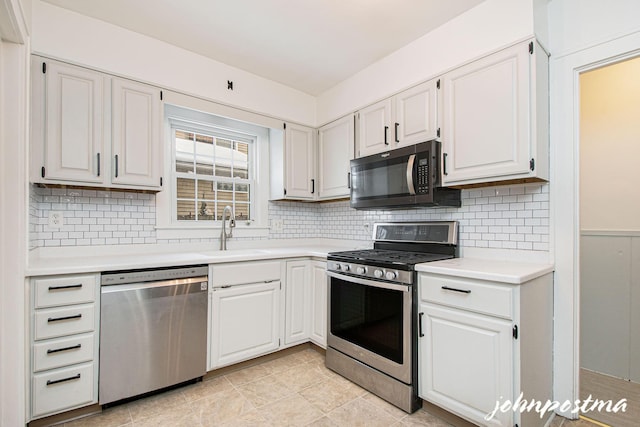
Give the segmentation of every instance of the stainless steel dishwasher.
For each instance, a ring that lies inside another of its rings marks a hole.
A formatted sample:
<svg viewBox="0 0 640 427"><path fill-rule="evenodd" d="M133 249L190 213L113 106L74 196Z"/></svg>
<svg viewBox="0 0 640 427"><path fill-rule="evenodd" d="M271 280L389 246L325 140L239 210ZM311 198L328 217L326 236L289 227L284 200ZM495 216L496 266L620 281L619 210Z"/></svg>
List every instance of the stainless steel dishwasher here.
<svg viewBox="0 0 640 427"><path fill-rule="evenodd" d="M208 266L186 267L103 273L101 281L99 400L102 405L143 394L200 377L206 374L208 286Z"/></svg>

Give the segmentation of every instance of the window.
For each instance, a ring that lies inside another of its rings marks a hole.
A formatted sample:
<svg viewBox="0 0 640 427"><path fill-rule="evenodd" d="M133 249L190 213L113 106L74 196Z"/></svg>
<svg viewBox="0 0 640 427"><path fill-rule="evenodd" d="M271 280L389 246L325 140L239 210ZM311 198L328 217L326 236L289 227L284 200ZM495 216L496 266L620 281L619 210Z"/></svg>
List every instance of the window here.
<svg viewBox="0 0 640 427"><path fill-rule="evenodd" d="M179 222L184 221L210 221L221 220L224 206L231 206L237 220L251 220L254 183L253 162L255 140L239 134L217 131L213 128L208 132L196 131L180 126L172 127L175 159L175 220Z"/></svg>
<svg viewBox="0 0 640 427"><path fill-rule="evenodd" d="M230 113L237 114L236 110L223 111L216 115L215 105L204 101L189 108L181 105L190 105L199 100L169 91L165 97L165 110L164 183L163 190L156 194L156 234L158 239L167 239L173 242L187 242L194 240L214 239L220 237L221 217L225 206L230 205L236 218L235 238L259 238L268 236L268 215L270 156L269 149L270 127L230 118Z"/></svg>

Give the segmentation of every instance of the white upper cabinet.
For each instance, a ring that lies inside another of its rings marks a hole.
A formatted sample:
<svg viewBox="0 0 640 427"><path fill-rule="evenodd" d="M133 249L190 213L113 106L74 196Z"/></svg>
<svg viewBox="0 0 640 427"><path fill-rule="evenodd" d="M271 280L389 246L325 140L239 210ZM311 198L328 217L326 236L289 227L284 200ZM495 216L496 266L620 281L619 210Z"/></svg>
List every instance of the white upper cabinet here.
<svg viewBox="0 0 640 427"><path fill-rule="evenodd" d="M439 80L431 80L407 90L393 97L393 106L395 121L393 124L393 140L398 147L415 144L438 138L438 117L437 113Z"/></svg>
<svg viewBox="0 0 640 427"><path fill-rule="evenodd" d="M548 180L548 56L535 42L518 44L453 70L442 77L443 109L442 141L443 145L443 185L461 185L517 179Z"/></svg>
<svg viewBox="0 0 640 427"><path fill-rule="evenodd" d="M331 199L349 197L350 191L350 161L354 156L354 115L349 115L321 127L318 132L318 199Z"/></svg>
<svg viewBox="0 0 640 427"><path fill-rule="evenodd" d="M112 85L112 110L113 174L112 183L128 185L155 187L160 187L162 141L160 137L161 107L160 90L154 87L124 79L114 78Z"/></svg>
<svg viewBox="0 0 640 427"><path fill-rule="evenodd" d="M359 120L358 131L358 158L381 152L438 138L438 80L434 79L420 84L404 91L394 96L367 107L358 112Z"/></svg>
<svg viewBox="0 0 640 427"><path fill-rule="evenodd" d="M92 186L96 187L159 190L162 164L161 113L160 89L128 80L117 78L92 70L34 56L32 60L32 120L31 181L41 183Z"/></svg>
<svg viewBox="0 0 640 427"><path fill-rule="evenodd" d="M62 180L80 183L105 183L104 157L105 147L104 104L109 82L102 74L81 68L55 62L44 63L39 60L34 60L33 72L34 76L33 99L33 140L48 142L40 149L35 151L32 172L37 181Z"/></svg>
<svg viewBox="0 0 640 427"><path fill-rule="evenodd" d="M358 157L362 157L384 151L391 148L390 130L391 118L391 99L389 98L369 106L363 109L358 112L359 130L358 153Z"/></svg>
<svg viewBox="0 0 640 427"><path fill-rule="evenodd" d="M280 200L284 199L312 201L317 199L318 190L316 176L316 142L315 138L316 130L309 127L289 123L285 123L282 130L276 129L270 129L270 185L271 189L270 196L272 200Z"/></svg>

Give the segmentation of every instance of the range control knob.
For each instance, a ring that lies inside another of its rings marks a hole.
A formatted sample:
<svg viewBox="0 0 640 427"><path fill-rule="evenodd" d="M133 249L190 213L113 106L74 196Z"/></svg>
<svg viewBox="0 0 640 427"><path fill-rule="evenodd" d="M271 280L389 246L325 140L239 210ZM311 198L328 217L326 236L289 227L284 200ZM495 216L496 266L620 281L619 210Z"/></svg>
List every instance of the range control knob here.
<svg viewBox="0 0 640 427"><path fill-rule="evenodd" d="M342 270L345 271L345 272L350 270L350 266L349 264L346 264L342 265Z"/></svg>
<svg viewBox="0 0 640 427"><path fill-rule="evenodd" d="M387 271L385 275L386 279L389 280L394 280L397 276L397 274L395 272L391 271Z"/></svg>
<svg viewBox="0 0 640 427"><path fill-rule="evenodd" d="M367 270L366 267L360 266L356 268L358 269L356 270L358 274L365 274Z"/></svg>
<svg viewBox="0 0 640 427"><path fill-rule="evenodd" d="M337 270L341 270L341 265L339 263L335 263L334 265L334 269Z"/></svg>
<svg viewBox="0 0 640 427"><path fill-rule="evenodd" d="M379 269L376 269L374 272L374 276L377 278L382 278L383 276L383 271Z"/></svg>

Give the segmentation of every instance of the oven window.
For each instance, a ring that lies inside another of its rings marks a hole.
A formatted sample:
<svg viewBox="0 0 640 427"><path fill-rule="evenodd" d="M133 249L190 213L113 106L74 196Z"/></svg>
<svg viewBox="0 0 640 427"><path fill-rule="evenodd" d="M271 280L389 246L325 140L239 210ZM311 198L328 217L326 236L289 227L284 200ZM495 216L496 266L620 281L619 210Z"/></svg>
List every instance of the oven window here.
<svg viewBox="0 0 640 427"><path fill-rule="evenodd" d="M332 334L384 357L398 363L403 363L403 292L352 283L341 279L331 278L331 302L330 325Z"/></svg>

